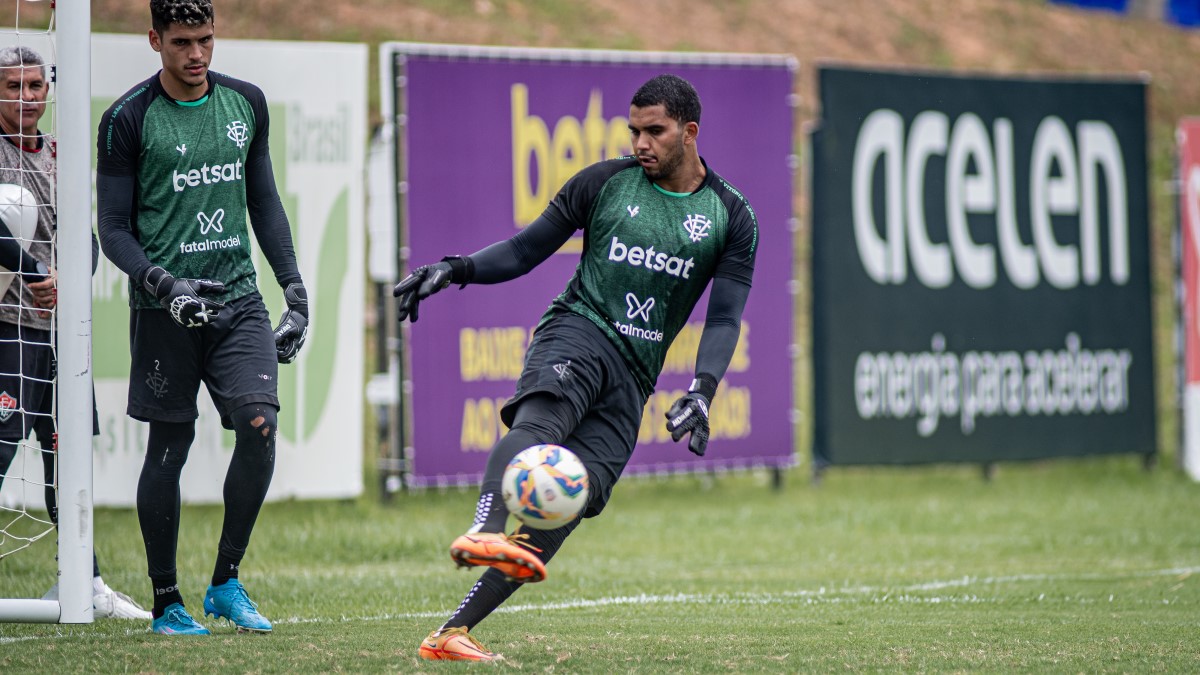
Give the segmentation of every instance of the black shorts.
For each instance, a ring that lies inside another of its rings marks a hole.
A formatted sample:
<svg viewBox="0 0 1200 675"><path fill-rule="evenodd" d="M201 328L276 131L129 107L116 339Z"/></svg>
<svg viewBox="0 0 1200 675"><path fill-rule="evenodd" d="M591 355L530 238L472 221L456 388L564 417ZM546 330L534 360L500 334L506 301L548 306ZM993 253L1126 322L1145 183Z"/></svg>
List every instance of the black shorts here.
<svg viewBox="0 0 1200 675"><path fill-rule="evenodd" d="M602 511L634 450L646 401L630 368L607 337L589 320L579 315L564 313L553 318L537 330L526 354L524 368L514 396L502 407L501 416L506 425L513 425L520 402L534 395L551 395L560 405L549 425L562 439L560 443L578 455L589 471L589 500L582 516L594 517Z"/></svg>
<svg viewBox="0 0 1200 675"><path fill-rule="evenodd" d="M48 425L52 431L54 360L50 331L26 327L0 321L0 439L11 442L18 442L27 438L36 425Z"/></svg>
<svg viewBox="0 0 1200 675"><path fill-rule="evenodd" d="M131 311L130 322L131 360L127 415L141 421L188 422L198 418L197 395L201 381L205 384L226 428L233 428L229 415L239 407L252 403L268 404L278 409L277 356L269 315L259 293L255 292L226 303L213 325L192 330L181 326L163 309L136 309Z"/></svg>
<svg viewBox="0 0 1200 675"><path fill-rule="evenodd" d="M0 321L0 441L17 442L27 439L33 430L39 439L49 439L56 430L54 415L55 380L57 375L55 354L51 344L52 336L50 331ZM98 434L99 427L93 391L93 435Z"/></svg>

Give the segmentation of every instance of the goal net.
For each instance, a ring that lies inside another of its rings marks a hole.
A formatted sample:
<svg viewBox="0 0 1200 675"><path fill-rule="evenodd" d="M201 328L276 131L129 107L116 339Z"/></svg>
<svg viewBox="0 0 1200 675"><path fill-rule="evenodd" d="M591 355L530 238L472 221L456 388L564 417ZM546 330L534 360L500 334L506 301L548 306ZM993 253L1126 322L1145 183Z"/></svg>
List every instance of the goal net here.
<svg viewBox="0 0 1200 675"><path fill-rule="evenodd" d="M25 263L0 267L0 447L0 621L83 623L92 621L91 442L92 427L91 346L91 231L90 0L0 0L0 50L9 58L0 61L0 145L0 186L0 252L0 261L24 254L43 261L47 255L57 275L57 303L48 309L27 287L40 270L27 270ZM29 67L29 49L43 59L44 87L33 87L40 69ZM57 580L57 598L11 597L39 593ZM57 579L41 573L55 568L49 563L30 564L30 560L57 560ZM36 128L50 137L29 133L30 116L40 116ZM57 502L57 528L46 508L48 502ZM63 224L52 235L38 222Z"/></svg>

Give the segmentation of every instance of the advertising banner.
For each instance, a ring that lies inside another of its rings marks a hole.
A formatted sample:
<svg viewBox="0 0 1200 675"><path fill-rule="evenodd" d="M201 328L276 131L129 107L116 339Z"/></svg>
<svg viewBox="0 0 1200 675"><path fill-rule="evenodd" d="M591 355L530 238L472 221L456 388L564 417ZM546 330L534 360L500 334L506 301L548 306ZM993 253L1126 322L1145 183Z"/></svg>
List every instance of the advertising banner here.
<svg viewBox="0 0 1200 675"><path fill-rule="evenodd" d="M681 55L539 50L393 44L384 46L385 92L390 88L397 127L402 232L408 269L454 254L468 254L512 236L535 219L570 176L593 162L630 153L629 100L643 82L666 71L680 75L694 84L704 104L698 146L709 166L744 193L758 216L760 239L754 282L738 350L712 407L713 440L704 459L695 457L666 434L664 413L690 382L707 302L705 297L673 348L647 408L629 472L679 471L792 463L791 295L792 145L792 68L782 57L721 55L690 58ZM531 331L554 297L564 289L578 262L582 240L577 238L525 277L501 285L449 289L421 308L419 322L405 331L409 358L404 389L411 404L410 485L474 483L481 476L488 452L504 431L498 410L514 392Z"/></svg>
<svg viewBox="0 0 1200 675"><path fill-rule="evenodd" d="M363 181L366 134L366 50L365 45L217 39L212 69L257 85L265 92L271 117L270 144L275 179L292 228L299 266L310 296L310 323L307 341L296 362L279 367L280 410L275 473L267 499L352 497L362 493L364 264L363 259ZM149 426L125 415L130 375L127 277L102 255L93 280L93 371L101 434L94 441L94 500L97 505L134 505ZM92 128L115 99L162 67L159 57L149 46L146 35L92 35ZM181 480L182 498L189 503L219 502L234 442L233 432L224 430L206 389L201 386L196 438ZM255 240L254 249L259 286L274 324L284 308L282 293ZM41 505L41 490L24 488L14 479L5 483L2 504L19 497L31 505ZM41 463L31 448L19 465L31 481L41 482ZM319 86L297 86L297 72ZM138 373L138 381L150 381L154 373Z"/></svg>
<svg viewBox="0 0 1200 675"><path fill-rule="evenodd" d="M1177 131L1178 151L1179 156L1181 247L1183 285L1184 289L1182 319L1184 339L1184 396L1183 405L1184 439L1183 448L1184 468L1193 479L1200 480L1200 117L1181 120Z"/></svg>
<svg viewBox="0 0 1200 675"><path fill-rule="evenodd" d="M1014 460L1069 455L1155 452L1155 428L1148 227L1145 82L1132 80L1004 79L825 67L819 71L821 117L813 138L814 456L818 463L855 464Z"/></svg>

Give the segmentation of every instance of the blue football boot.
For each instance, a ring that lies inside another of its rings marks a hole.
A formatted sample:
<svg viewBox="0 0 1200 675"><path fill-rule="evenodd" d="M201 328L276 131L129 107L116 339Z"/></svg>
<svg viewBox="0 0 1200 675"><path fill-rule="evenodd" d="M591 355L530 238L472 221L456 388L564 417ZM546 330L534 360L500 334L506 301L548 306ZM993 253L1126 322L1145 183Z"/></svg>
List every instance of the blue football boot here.
<svg viewBox="0 0 1200 675"><path fill-rule="evenodd" d="M267 633L272 631L272 623L257 612L257 604L250 600L243 585L235 577L220 586L209 586L204 599L205 615L217 618L224 618L235 625L239 632L247 631L252 632Z"/></svg>
<svg viewBox="0 0 1200 675"><path fill-rule="evenodd" d="M152 620L151 629L153 633L168 635L209 635L210 631L193 619L181 603L173 603L166 608L163 615Z"/></svg>

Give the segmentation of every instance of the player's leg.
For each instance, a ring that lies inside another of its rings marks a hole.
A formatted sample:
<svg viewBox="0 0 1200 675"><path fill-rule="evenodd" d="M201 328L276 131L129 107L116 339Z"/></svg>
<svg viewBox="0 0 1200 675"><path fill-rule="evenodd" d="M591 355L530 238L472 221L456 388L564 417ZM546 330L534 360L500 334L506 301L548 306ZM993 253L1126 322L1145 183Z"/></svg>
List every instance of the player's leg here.
<svg viewBox="0 0 1200 675"><path fill-rule="evenodd" d="M145 546L154 602L152 609L152 631L162 634L207 634L208 630L195 621L187 611L178 583L176 563L180 507L180 476L195 437L195 421L198 415L195 401L199 386L201 357L204 347L200 331L184 329L173 321L166 311L153 309L131 311L131 361L127 413L136 420L149 422L149 431L145 458L139 479L136 499L139 522Z"/></svg>
<svg viewBox="0 0 1200 675"><path fill-rule="evenodd" d="M576 427L605 387L608 377L600 354L611 347L599 330L584 318L569 315L555 318L538 329L529 348L516 394L501 410L503 421L511 428L493 449L487 462L472 528L451 543L451 557L461 566L484 565L495 567L509 577L522 582L536 582L545 579L544 565L523 540L524 533L510 537L503 534L509 515L501 493L502 476L509 462L521 451L533 445L544 443L561 444Z"/></svg>
<svg viewBox="0 0 1200 675"><path fill-rule="evenodd" d="M247 549L252 531L270 484L275 460L276 411L273 406L255 403L241 407L231 414L235 435L235 447L224 485L224 520L213 577L205 597L205 614L228 619L241 631L269 632L273 629L271 623L257 611L257 605L250 600L238 577L239 567Z"/></svg>
<svg viewBox="0 0 1200 675"><path fill-rule="evenodd" d="M519 429L530 423L540 433L549 433L550 440L538 441L561 443L572 449L589 469L589 498L583 517L594 517L602 511L618 478L634 448L645 399L620 356L611 345L589 325L579 330L570 341L587 347L568 371L568 377L586 379L593 368L604 376L594 380L596 389L584 413L565 434L554 422L569 416L561 407L569 395L561 399L546 394L516 397L505 410L506 422ZM491 661L500 658L488 650L467 632L493 612L522 585L494 566L482 575L447 622L428 636L419 649L419 656L429 659ZM565 540L581 521L576 520L554 530L523 529L521 533L528 535L527 543L544 566L560 549ZM532 347L527 363L538 361ZM523 383L531 381L523 375Z"/></svg>
<svg viewBox="0 0 1200 675"><path fill-rule="evenodd" d="M515 403L516 411L510 430L492 451L484 478L473 524L467 533L455 539L450 548L452 558L461 566L485 565L497 569L505 576L521 582L536 582L545 579L545 568L535 545L529 543L526 531L510 536L503 535L508 515L501 493L501 477L509 461L524 448L541 443L562 443L579 419L571 401L543 392L536 392Z"/></svg>
<svg viewBox="0 0 1200 675"><path fill-rule="evenodd" d="M223 488L225 511L221 537L219 543L217 560L211 582L213 586L219 586L232 579L238 578L239 566L248 546L251 534L272 479L275 460L275 444L277 420L277 411L274 406L258 403L244 405L230 414L235 435L235 446Z"/></svg>
<svg viewBox="0 0 1200 675"><path fill-rule="evenodd" d="M429 660L495 661L504 658L490 651L468 632L498 608L525 584L511 578L499 569L492 567L485 571L472 587L450 618L423 641L417 653L420 657ZM555 530L522 529L522 533L529 536L527 542L544 566L561 548L566 539L583 520L577 519ZM602 511L611 491L613 481L606 470L597 475L589 470L589 500L584 512L586 518L597 515ZM596 435L588 432L600 418L590 415L582 421L577 430L585 430L585 436ZM587 454L581 439L573 434L565 440L571 447L580 448L582 453Z"/></svg>
<svg viewBox="0 0 1200 675"><path fill-rule="evenodd" d="M526 583L514 580L507 574L496 567L489 567L479 578L447 621L423 640L418 650L419 657L429 660L490 661L503 660L502 656L490 651L472 635L467 632L493 612ZM555 530L525 530L529 535L528 542L543 565L553 557L567 537L581 521L577 519Z"/></svg>
<svg viewBox="0 0 1200 675"><path fill-rule="evenodd" d="M228 328L210 347L205 364L204 379L221 416L223 425L235 432L235 446L224 484L224 518L212 580L205 594L205 614L227 619L241 631L268 632L272 630L271 622L261 615L239 579L239 568L248 547L253 529L270 485L274 470L278 411L277 380L278 362L268 313L258 292L228 303L220 321L229 321Z"/></svg>

